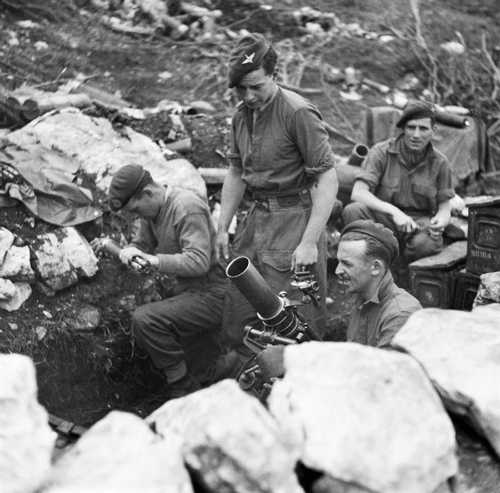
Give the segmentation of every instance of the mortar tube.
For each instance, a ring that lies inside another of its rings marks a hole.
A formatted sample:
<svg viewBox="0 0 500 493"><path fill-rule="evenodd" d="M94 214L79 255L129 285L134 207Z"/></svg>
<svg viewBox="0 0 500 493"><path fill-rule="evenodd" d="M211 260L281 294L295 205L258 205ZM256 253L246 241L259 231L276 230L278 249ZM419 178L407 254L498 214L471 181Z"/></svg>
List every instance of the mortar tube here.
<svg viewBox="0 0 500 493"><path fill-rule="evenodd" d="M355 166L360 167L368 153L369 149L363 144L359 143L354 146L348 159L346 163Z"/></svg>
<svg viewBox="0 0 500 493"><path fill-rule="evenodd" d="M249 258L245 256L239 256L232 260L226 267L226 276L233 282L250 304L253 307L263 320L271 319L276 316L283 310L284 301L273 292L266 281L251 262Z"/></svg>

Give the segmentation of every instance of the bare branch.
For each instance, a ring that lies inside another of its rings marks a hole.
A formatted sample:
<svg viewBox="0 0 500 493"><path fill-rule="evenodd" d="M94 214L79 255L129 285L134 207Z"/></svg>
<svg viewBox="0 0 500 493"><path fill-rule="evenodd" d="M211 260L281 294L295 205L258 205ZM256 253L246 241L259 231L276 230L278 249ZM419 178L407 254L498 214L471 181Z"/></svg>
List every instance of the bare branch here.
<svg viewBox="0 0 500 493"><path fill-rule="evenodd" d="M493 90L491 96L491 98L494 102L497 98L499 93L500 87L500 69L495 63L492 57L487 48L486 35L483 31L481 38L481 48L482 52L488 63L491 70L490 74L491 73L493 85Z"/></svg>
<svg viewBox="0 0 500 493"><path fill-rule="evenodd" d="M415 28L416 30L415 35L417 43L424 50L428 51L428 47L422 34L421 25L421 21L419 9L419 0L409 0L412 13L415 19Z"/></svg>

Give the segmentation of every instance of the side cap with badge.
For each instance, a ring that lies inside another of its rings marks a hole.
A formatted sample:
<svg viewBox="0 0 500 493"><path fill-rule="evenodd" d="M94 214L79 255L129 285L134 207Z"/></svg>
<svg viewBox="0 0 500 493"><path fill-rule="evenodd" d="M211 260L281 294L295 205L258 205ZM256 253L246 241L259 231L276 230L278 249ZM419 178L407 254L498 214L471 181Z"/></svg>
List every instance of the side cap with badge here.
<svg viewBox="0 0 500 493"><path fill-rule="evenodd" d="M229 59L229 87L231 88L237 85L244 75L258 69L262 66L262 61L265 55L268 51L271 45L261 33L251 33L241 38L232 52Z"/></svg>

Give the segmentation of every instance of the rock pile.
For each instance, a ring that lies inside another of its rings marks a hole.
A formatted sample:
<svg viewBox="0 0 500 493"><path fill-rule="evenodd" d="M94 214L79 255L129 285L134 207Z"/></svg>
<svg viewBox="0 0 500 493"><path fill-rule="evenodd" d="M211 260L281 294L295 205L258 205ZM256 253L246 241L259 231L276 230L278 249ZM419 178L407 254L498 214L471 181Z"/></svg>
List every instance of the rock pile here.
<svg viewBox="0 0 500 493"><path fill-rule="evenodd" d="M460 486L454 427L441 402L452 412L466 415L500 453L497 380L499 355L498 305L487 305L471 313L427 308L414 314L394 340L398 348L406 350L408 354L347 343L311 342L285 348L285 376L274 384L266 407L253 397L244 393L234 381L226 380L181 399L168 401L145 420L127 412L112 412L87 431L74 446L49 463L55 436L47 428L47 415L35 400L34 367L27 357L16 355L0 356L0 425L0 488L8 493L77 493L90 491L123 492L174 492L301 493L450 493L448 478L456 475Z"/></svg>
<svg viewBox="0 0 500 493"><path fill-rule="evenodd" d="M97 259L92 249L86 240L72 227L57 229L53 232L40 235L28 245L16 246L14 234L5 228L0 228L0 308L9 311L17 310L32 293L31 285L37 282L42 289L52 292L65 288L75 283L82 277L93 277L97 271Z"/></svg>

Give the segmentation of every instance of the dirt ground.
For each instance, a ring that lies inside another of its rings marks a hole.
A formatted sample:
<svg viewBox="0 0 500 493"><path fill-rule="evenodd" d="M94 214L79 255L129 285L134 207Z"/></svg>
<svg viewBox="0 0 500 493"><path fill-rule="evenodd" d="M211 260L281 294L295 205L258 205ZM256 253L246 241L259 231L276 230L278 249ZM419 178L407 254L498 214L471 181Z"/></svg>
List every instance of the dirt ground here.
<svg viewBox="0 0 500 493"><path fill-rule="evenodd" d="M228 123L235 101L226 87L225 58L233 43L228 40L173 40L160 33L146 37L113 32L99 21L102 12L91 8L73 10L62 1L49 0L43 3L54 15L31 17L38 27L24 28L16 22L27 18L22 12L0 11L0 85L12 90L23 83L54 89L58 83L82 73L94 84L106 91L118 94L137 108L153 107L163 100L175 101L183 105L199 100L211 103L216 111L209 115L182 115L194 149L186 155L197 167L225 167L223 155L227 147ZM113 259L104 258L94 278L51 296L35 289L31 298L16 312L0 314L0 352L23 352L33 357L38 371L40 400L52 413L83 425L89 425L113 409L132 410L144 416L162 402L163 384L144 359L139 358L130 340L130 310L145 297L152 286L144 288L144 278L128 270ZM363 112L369 106L385 104L384 95L373 89L363 89L361 101L342 100L339 85L321 83L318 67L327 64L343 69L352 66L375 81L392 86L408 73L414 74L425 84L426 73L409 44L400 40L384 43L361 36L340 35L318 42L303 38L304 29L294 21L293 12L305 4L298 0L277 0L269 3L269 10L256 0L213 0L211 6L223 10L220 26L237 31L243 28L260 31L279 44L288 39L295 50L306 55L308 60L301 82L302 87L325 90L311 96L329 123L354 141L361 140ZM430 47L455 38L459 31L471 47L477 45L480 31L488 31L491 47L500 43L500 15L496 0L421 0L422 25ZM325 12L333 12L345 23L357 23L367 31L389 34L414 24L407 2L384 0L316 0L306 4ZM35 221L20 207L0 209L0 224L27 240L51 228L40 221ZM343 340L349 303L331 276L328 339ZM471 467L471 454L464 452L461 457L462 466L471 470L468 481L485 467L488 471L482 491L500 480L500 472L493 473L486 466L495 467L490 450L483 444L473 445L464 431L463 443L484 460L477 466ZM146 120L128 120L124 122L155 140L168 138L168 121L161 113ZM443 102L467 106L487 121L493 116L491 105L473 95L452 93ZM96 330L88 333L72 330L72 322L81 309L88 305L100 308L101 320ZM103 224L79 228L89 240L100 231L116 233L116 225L105 217ZM336 153L347 155L353 145L342 139L331 139ZM48 49L37 48L37 40L47 43ZM36 327L45 327L42 338ZM159 76L166 72L170 74L166 79Z"/></svg>

